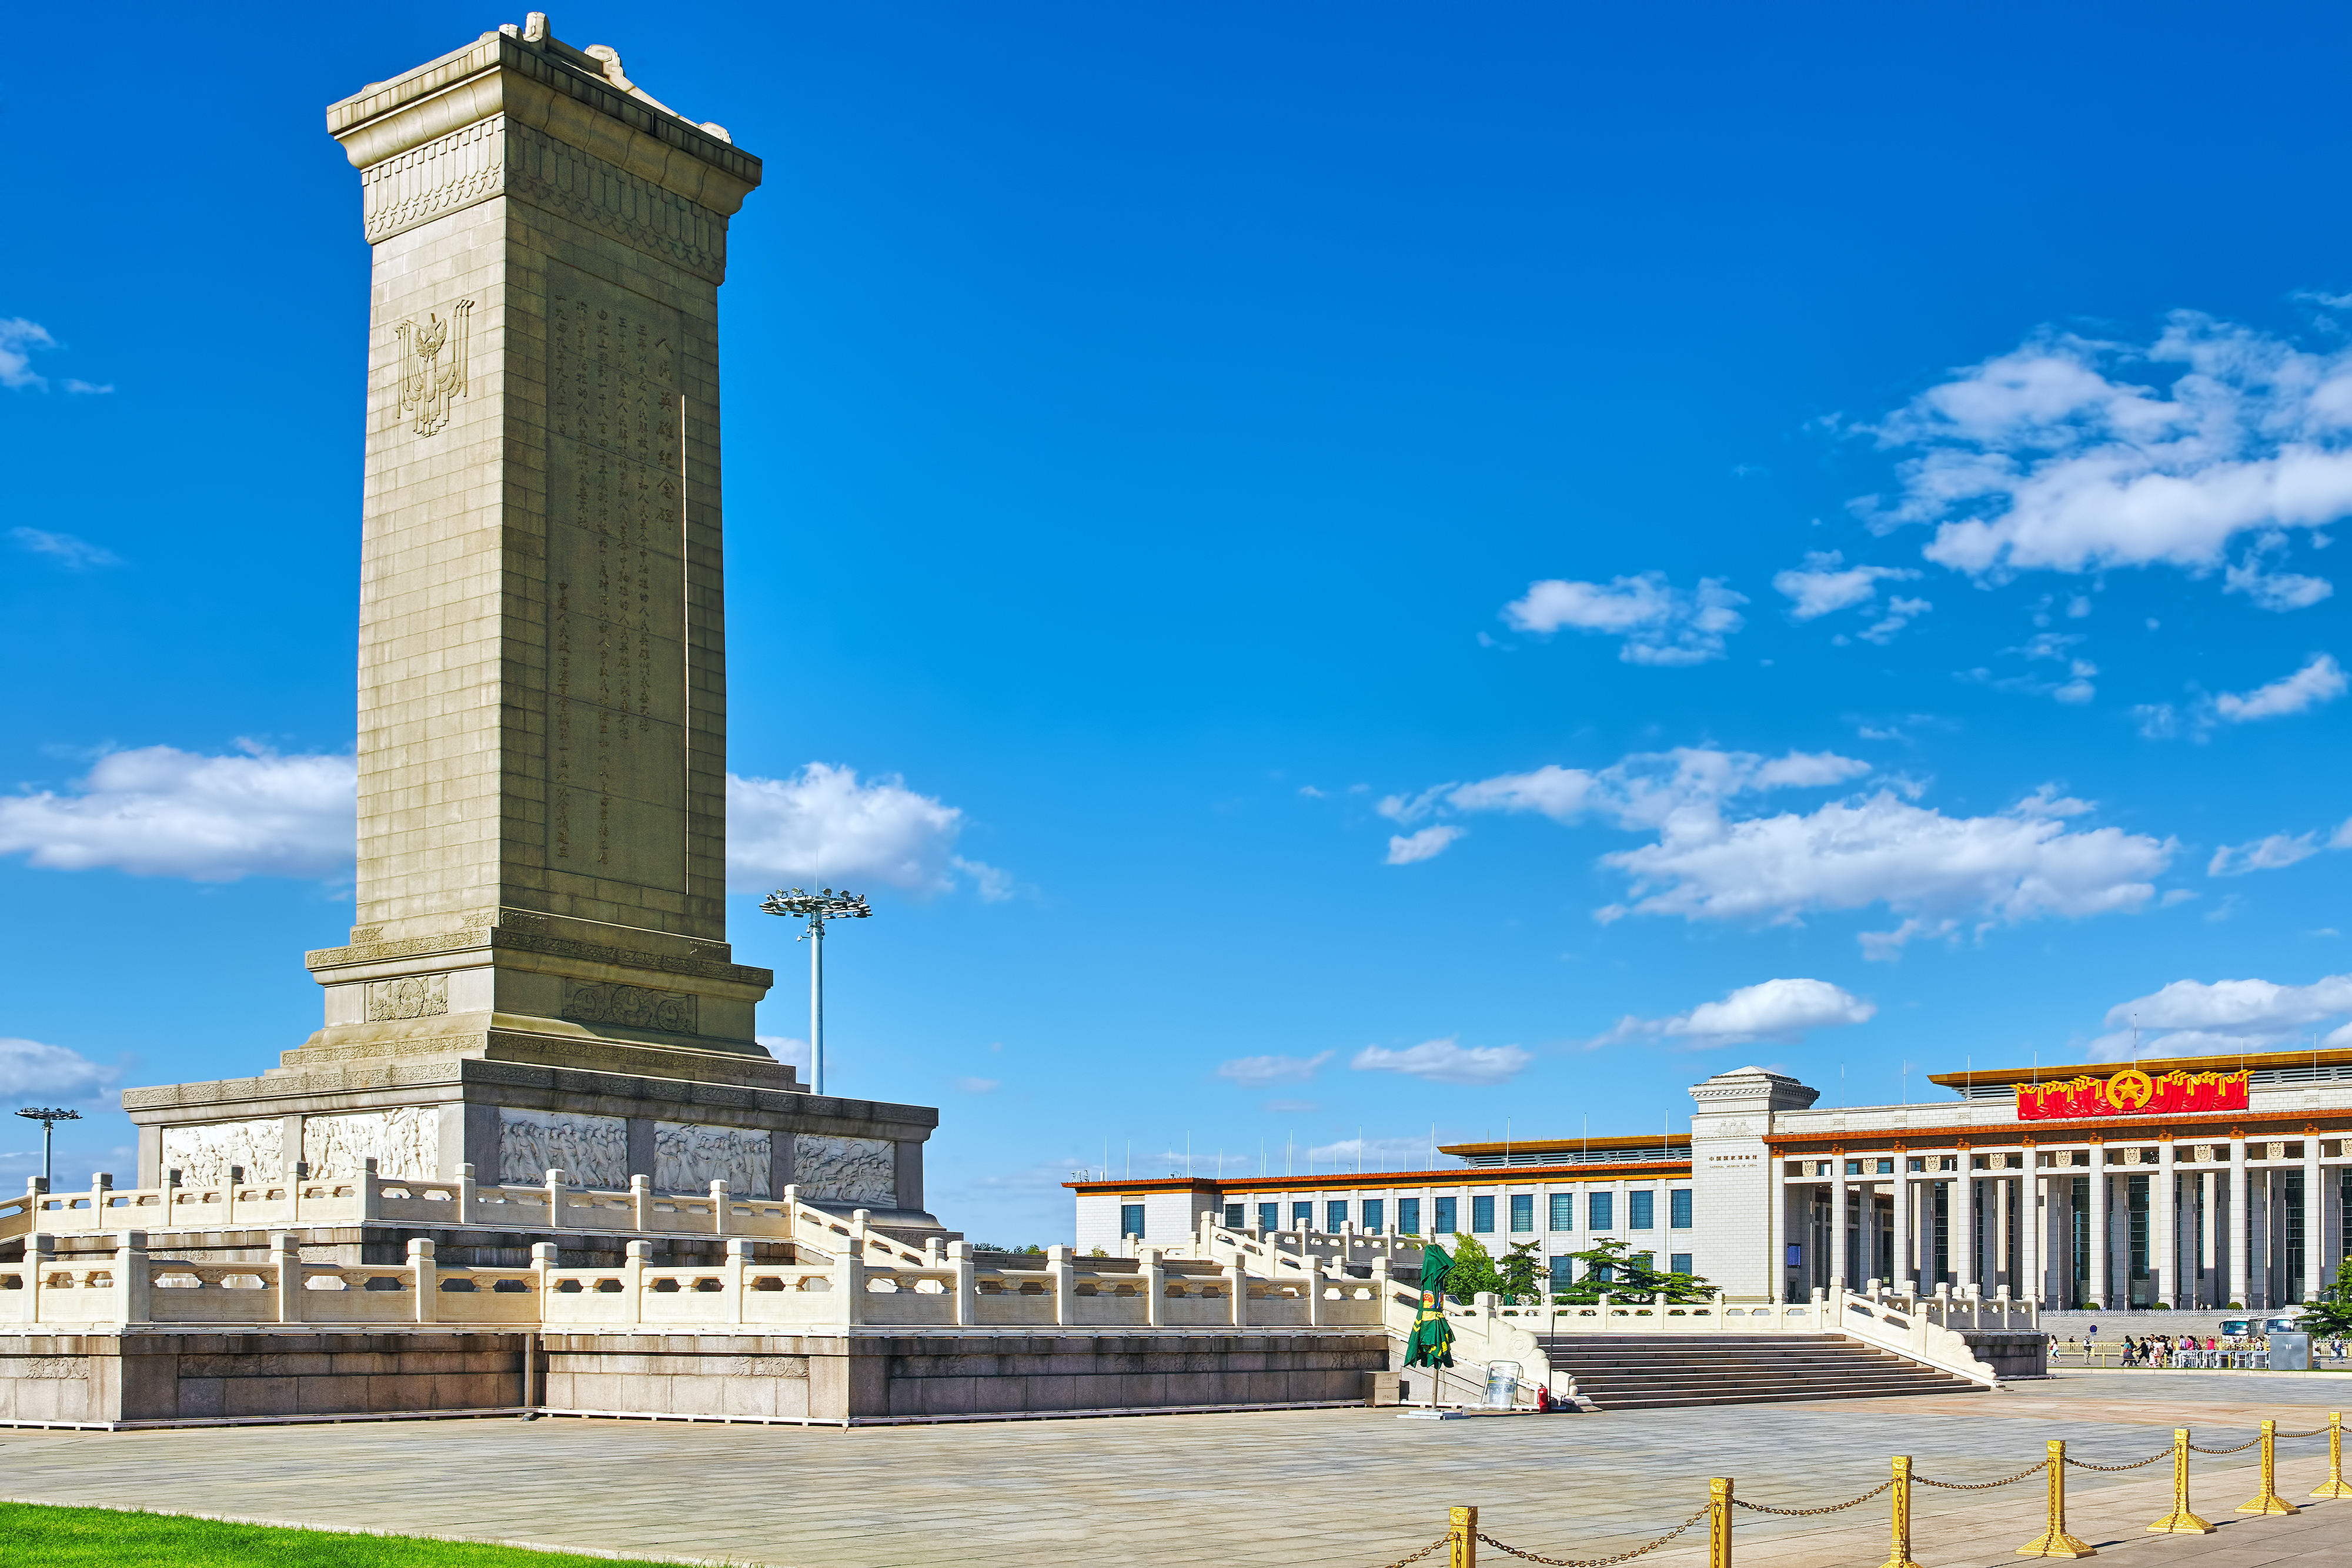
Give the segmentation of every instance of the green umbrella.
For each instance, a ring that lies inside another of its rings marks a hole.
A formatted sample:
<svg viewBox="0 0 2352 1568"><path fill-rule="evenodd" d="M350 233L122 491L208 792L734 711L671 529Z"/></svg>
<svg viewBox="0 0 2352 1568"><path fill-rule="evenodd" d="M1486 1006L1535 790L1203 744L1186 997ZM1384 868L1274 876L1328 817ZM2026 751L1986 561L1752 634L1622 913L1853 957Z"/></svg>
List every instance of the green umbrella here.
<svg viewBox="0 0 2352 1568"><path fill-rule="evenodd" d="M1433 1368L1453 1366L1450 1350L1454 1336L1444 1314L1443 1287L1454 1260L1442 1247L1433 1242L1424 1247L1422 1272L1421 1305L1408 1342L1405 1365Z"/></svg>

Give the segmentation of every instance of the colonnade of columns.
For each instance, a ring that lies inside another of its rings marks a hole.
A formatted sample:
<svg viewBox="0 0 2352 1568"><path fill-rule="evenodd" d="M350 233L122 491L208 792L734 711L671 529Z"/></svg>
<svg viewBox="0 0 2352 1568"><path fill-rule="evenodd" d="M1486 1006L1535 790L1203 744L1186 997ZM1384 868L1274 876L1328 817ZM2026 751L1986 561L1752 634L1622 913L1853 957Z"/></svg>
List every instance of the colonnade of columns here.
<svg viewBox="0 0 2352 1568"><path fill-rule="evenodd" d="M1791 1157L1780 1162L1781 1201L1773 1207L1773 1249L1786 1252L1780 1281L1795 1295L1837 1281L1857 1290L1874 1280L1901 1290L1932 1291L1939 1281L1965 1292L2032 1300L2051 1308L2090 1303L2266 1308L2311 1298L2333 1277L2346 1229L2341 1189L2352 1140L2257 1138L2175 1142L2168 1136L2149 1145L1958 1147Z"/></svg>

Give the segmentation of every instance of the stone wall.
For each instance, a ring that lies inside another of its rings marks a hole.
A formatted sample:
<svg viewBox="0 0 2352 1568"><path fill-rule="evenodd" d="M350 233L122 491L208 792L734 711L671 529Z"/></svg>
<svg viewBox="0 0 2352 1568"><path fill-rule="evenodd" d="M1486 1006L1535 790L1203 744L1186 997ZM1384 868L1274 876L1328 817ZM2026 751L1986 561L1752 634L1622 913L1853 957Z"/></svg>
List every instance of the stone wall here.
<svg viewBox="0 0 2352 1568"><path fill-rule="evenodd" d="M0 1423L92 1425L208 1424L416 1413L452 1414L516 1408L520 1393L524 1336L511 1333L419 1332L163 1333L64 1335L0 1335Z"/></svg>
<svg viewBox="0 0 2352 1568"><path fill-rule="evenodd" d="M2043 1333L1984 1330L1959 1330L1960 1335L1977 1357L1991 1365L2002 1379L2036 1378L2048 1376L2047 1351L2048 1340Z"/></svg>

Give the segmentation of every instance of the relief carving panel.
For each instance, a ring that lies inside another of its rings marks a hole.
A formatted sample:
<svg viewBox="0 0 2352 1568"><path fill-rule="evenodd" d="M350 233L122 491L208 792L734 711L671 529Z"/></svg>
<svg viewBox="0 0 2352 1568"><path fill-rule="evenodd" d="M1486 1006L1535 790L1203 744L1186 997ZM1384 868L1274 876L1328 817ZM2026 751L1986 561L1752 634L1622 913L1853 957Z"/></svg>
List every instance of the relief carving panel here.
<svg viewBox="0 0 2352 1568"><path fill-rule="evenodd" d="M839 1202L881 1208L896 1208L896 1145L889 1140L804 1134L795 1134L793 1179L804 1198L814 1201Z"/></svg>
<svg viewBox="0 0 2352 1568"><path fill-rule="evenodd" d="M633 1028L690 1034L698 1032L697 998L691 994L662 992L637 987L565 981L562 1016L573 1021L614 1024Z"/></svg>
<svg viewBox="0 0 2352 1568"><path fill-rule="evenodd" d="M370 1022L392 1021L447 1014L449 975L442 973L370 982L365 987L366 1020Z"/></svg>
<svg viewBox="0 0 2352 1568"><path fill-rule="evenodd" d="M244 1122L164 1127L162 1137L162 1165L167 1169L180 1169L184 1186L202 1186L226 1182L231 1166L243 1168L248 1180L278 1177L283 1170L282 1124L275 1118Z"/></svg>
<svg viewBox="0 0 2352 1568"><path fill-rule="evenodd" d="M714 1179L727 1181L730 1194L762 1197L772 1196L771 1186L772 1141L771 1133L727 1126L665 1122L656 1123L656 1160L653 1181L655 1191L676 1194L707 1191Z"/></svg>
<svg viewBox="0 0 2352 1568"><path fill-rule="evenodd" d="M364 1170L367 1159L376 1160L378 1175L431 1181L439 1177L439 1109L435 1105L396 1107L383 1111L308 1116L303 1123L303 1158L315 1176L356 1176Z"/></svg>
<svg viewBox="0 0 2352 1568"><path fill-rule="evenodd" d="M572 1186L614 1191L627 1190L629 1182L626 1122L625 1118L500 1108L499 1181L506 1184L532 1185L543 1184L548 1169L561 1169Z"/></svg>

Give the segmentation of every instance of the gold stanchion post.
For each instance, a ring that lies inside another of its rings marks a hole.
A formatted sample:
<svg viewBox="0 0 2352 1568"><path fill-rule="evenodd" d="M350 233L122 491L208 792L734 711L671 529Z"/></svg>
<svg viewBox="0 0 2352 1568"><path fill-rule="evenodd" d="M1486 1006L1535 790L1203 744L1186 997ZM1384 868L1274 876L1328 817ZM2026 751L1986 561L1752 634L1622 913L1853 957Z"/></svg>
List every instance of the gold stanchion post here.
<svg viewBox="0 0 2352 1568"><path fill-rule="evenodd" d="M1732 1568L1731 1515L1734 1482L1731 1478L1715 1478L1710 1479L1708 1516L1710 1531L1708 1568Z"/></svg>
<svg viewBox="0 0 2352 1568"><path fill-rule="evenodd" d="M2171 1512L2147 1527L2149 1532L2168 1533L2211 1533L2217 1528L2191 1511L2189 1497L2189 1428L2176 1428L2174 1434L2174 1499Z"/></svg>
<svg viewBox="0 0 2352 1568"><path fill-rule="evenodd" d="M2341 1412L2330 1412L2328 1426L2329 1449L2329 1469L2326 1481L2308 1495L2315 1498L2336 1499L2352 1497L2352 1486L2345 1482L2342 1468L2342 1449L2343 1420Z"/></svg>
<svg viewBox="0 0 2352 1568"><path fill-rule="evenodd" d="M1893 1457L1893 1479L1891 1491L1892 1540L1890 1555L1883 1568L1921 1568L1911 1557L1911 1511L1912 1457L1906 1455Z"/></svg>
<svg viewBox="0 0 2352 1568"><path fill-rule="evenodd" d="M1450 1568L1475 1568L1477 1511L1475 1507L1453 1507L1449 1511L1450 1550L1448 1563Z"/></svg>
<svg viewBox="0 0 2352 1568"><path fill-rule="evenodd" d="M2048 1440L2045 1463L2048 1473L2048 1518L2044 1532L2017 1551L2019 1556L2054 1558L2080 1558L2097 1554L2094 1547L2066 1532L2064 1514L2064 1475L2066 1465L2063 1440Z"/></svg>
<svg viewBox="0 0 2352 1568"><path fill-rule="evenodd" d="M2278 1495L2275 1489L2275 1420L2265 1420L2261 1425L2260 1468L2261 1490L2258 1496L2239 1507L2236 1511L2242 1514L2263 1515L2285 1515L2297 1513L2299 1510Z"/></svg>

